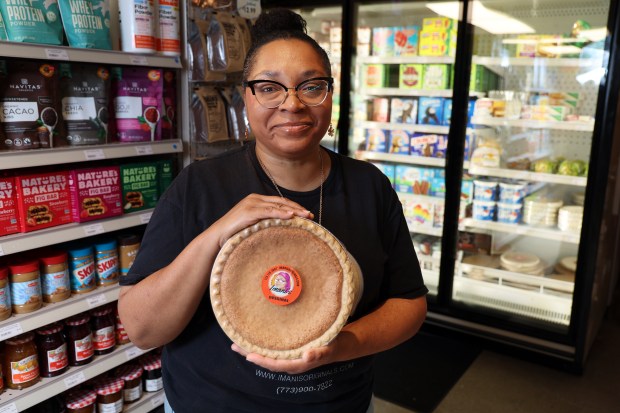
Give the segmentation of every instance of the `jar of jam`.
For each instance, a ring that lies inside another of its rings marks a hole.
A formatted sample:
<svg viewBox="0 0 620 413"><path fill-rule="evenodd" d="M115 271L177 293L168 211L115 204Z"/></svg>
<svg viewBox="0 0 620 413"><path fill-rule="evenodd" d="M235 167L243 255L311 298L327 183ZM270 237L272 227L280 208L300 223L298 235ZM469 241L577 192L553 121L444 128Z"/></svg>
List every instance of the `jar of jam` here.
<svg viewBox="0 0 620 413"><path fill-rule="evenodd" d="M80 294L89 292L96 288L96 277L94 257L92 247L77 247L69 250L70 285L72 293Z"/></svg>
<svg viewBox="0 0 620 413"><path fill-rule="evenodd" d="M7 388L19 390L29 387L35 384L40 380L38 359L37 354L37 348L34 342L34 332L29 332L6 340L4 360L4 376Z"/></svg>
<svg viewBox="0 0 620 413"><path fill-rule="evenodd" d="M118 311L118 306L115 310L116 326L116 340L118 345L121 345L129 343L130 341L123 324L120 318Z"/></svg>
<svg viewBox="0 0 620 413"><path fill-rule="evenodd" d="M112 285L118 282L119 276L119 261L117 241L115 240L107 240L94 245L95 250L97 285L102 286Z"/></svg>
<svg viewBox="0 0 620 413"><path fill-rule="evenodd" d="M94 390L84 389L69 391L66 397L66 403L67 413L95 413L95 403L97 398L97 394Z"/></svg>
<svg viewBox="0 0 620 413"><path fill-rule="evenodd" d="M69 363L67 351L67 345L62 333L62 325L58 323L53 323L36 331L36 343L38 350L40 373L41 377L54 377L63 373L67 370Z"/></svg>
<svg viewBox="0 0 620 413"><path fill-rule="evenodd" d="M10 277L10 287L12 307L12 311L17 314L33 312L42 307L42 298L39 267L39 262L36 260L26 260L9 266L11 274Z"/></svg>
<svg viewBox="0 0 620 413"><path fill-rule="evenodd" d="M104 306L92 311L92 324L93 344L94 352L98 355L107 354L113 351L116 344L115 325L115 318L113 313L113 309L109 306Z"/></svg>
<svg viewBox="0 0 620 413"><path fill-rule="evenodd" d="M144 392L155 392L160 390L163 388L163 384L161 366L161 361L159 357L152 355L145 355L141 360L142 366L144 370L143 377Z"/></svg>
<svg viewBox="0 0 620 413"><path fill-rule="evenodd" d="M69 364L71 366L79 366L87 364L91 362L93 357L94 351L92 339L92 334L89 322L91 318L86 314L80 314L66 319L65 322L65 333L67 341Z"/></svg>
<svg viewBox="0 0 620 413"><path fill-rule="evenodd" d="M12 313L8 278L9 276L9 269L6 267L0 267L0 321L4 320L10 317Z"/></svg>
<svg viewBox="0 0 620 413"><path fill-rule="evenodd" d="M123 400L123 393L124 381L119 378L107 378L101 380L96 383L95 388L97 395L97 409L98 413L121 413L124 405Z"/></svg>
<svg viewBox="0 0 620 413"><path fill-rule="evenodd" d="M122 379L123 379L124 383L123 397L126 404L132 403L138 400L142 397L142 379L143 371L142 367L135 364L128 364L120 367L117 371L117 376Z"/></svg>
<svg viewBox="0 0 620 413"><path fill-rule="evenodd" d="M62 301L70 297L71 292L67 258L67 253L63 251L54 251L50 250L45 252L40 256L41 268L41 276L43 301L47 303L52 303Z"/></svg>

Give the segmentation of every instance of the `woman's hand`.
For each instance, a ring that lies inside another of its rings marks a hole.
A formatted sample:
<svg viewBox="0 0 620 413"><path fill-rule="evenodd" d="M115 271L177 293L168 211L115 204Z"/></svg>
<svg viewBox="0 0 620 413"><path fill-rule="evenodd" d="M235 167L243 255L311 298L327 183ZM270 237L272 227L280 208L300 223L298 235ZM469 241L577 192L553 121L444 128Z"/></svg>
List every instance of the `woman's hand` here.
<svg viewBox="0 0 620 413"><path fill-rule="evenodd" d="M228 238L243 229L258 222L263 219L275 218L284 219L289 219L295 216L312 219L314 215L309 211L300 205L290 200L276 196L267 196L255 194L250 194L233 207L230 211L211 226L219 231L219 246L222 247Z"/></svg>
<svg viewBox="0 0 620 413"><path fill-rule="evenodd" d="M336 361L332 359L333 350L331 342L329 345L308 350L304 352L301 358L297 359L273 359L254 353L248 353L236 344L232 344L231 348L238 353L246 358L246 360L271 371L276 372L284 372L288 374L300 374L310 370Z"/></svg>

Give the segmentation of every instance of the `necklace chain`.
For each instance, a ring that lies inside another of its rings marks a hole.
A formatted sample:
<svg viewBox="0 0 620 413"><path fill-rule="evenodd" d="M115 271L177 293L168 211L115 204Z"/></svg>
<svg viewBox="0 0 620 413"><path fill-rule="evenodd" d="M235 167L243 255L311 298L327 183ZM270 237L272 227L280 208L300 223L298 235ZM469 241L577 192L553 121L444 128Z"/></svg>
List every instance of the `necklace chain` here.
<svg viewBox="0 0 620 413"><path fill-rule="evenodd" d="M323 201L323 193L324 171L323 156L322 156L320 148L319 149L320 168L321 178L320 184L319 213L318 224L321 225L322 223ZM283 199L285 198L275 180L269 171L263 163L257 153L257 159L260 165L274 186L280 197Z"/></svg>

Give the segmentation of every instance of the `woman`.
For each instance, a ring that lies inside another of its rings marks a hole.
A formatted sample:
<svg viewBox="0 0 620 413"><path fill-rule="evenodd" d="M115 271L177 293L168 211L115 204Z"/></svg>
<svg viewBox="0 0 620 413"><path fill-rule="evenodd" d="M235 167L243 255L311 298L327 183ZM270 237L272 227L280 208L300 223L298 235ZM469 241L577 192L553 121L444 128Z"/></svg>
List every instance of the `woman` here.
<svg viewBox="0 0 620 413"><path fill-rule="evenodd" d="M253 33L254 44L247 57L244 70L245 100L249 122L257 141L218 157L194 163L183 170L160 201L146 231L139 253L129 275L123 279L118 308L129 336L138 347L148 348L164 345L163 368L165 392L172 409L178 413L199 411L220 412L369 412L372 393L372 354L391 348L416 334L426 314L425 287L398 199L388 180L374 166L332 153L320 147L320 141L330 126L332 83L328 56L305 32L305 21L289 10L273 10L257 19ZM287 219L295 216L317 220L339 238L363 269L365 289L352 320L328 346L308 350L297 360L275 360L248 353L230 342L217 323L211 309L208 292L209 276L217 252L227 239L240 230L265 218Z"/></svg>

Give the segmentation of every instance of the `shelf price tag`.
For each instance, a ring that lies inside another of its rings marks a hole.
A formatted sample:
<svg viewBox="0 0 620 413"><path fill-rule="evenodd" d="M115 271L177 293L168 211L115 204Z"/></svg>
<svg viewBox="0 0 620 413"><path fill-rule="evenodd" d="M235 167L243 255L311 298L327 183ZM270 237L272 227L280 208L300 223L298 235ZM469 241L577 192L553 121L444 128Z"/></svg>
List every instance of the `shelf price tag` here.
<svg viewBox="0 0 620 413"><path fill-rule="evenodd" d="M152 407L155 408L160 406L163 405L164 401L164 395L162 394L158 394L151 399Z"/></svg>
<svg viewBox="0 0 620 413"><path fill-rule="evenodd" d="M250 19L254 19L258 18L261 13L261 4L260 0L237 0L237 10L239 14L242 18Z"/></svg>
<svg viewBox="0 0 620 413"><path fill-rule="evenodd" d="M140 145L135 147L137 155L152 155L153 153L153 147L150 145Z"/></svg>
<svg viewBox="0 0 620 413"><path fill-rule="evenodd" d="M84 154L86 161L106 159L105 158L105 154L103 150L101 149L91 149L89 150L84 150Z"/></svg>
<svg viewBox="0 0 620 413"><path fill-rule="evenodd" d="M137 55L135 56L130 56L130 62L133 66L134 65L148 66L148 61L146 56Z"/></svg>
<svg viewBox="0 0 620 413"><path fill-rule="evenodd" d="M152 211L150 212L141 214L140 216L140 220L142 224L148 224L152 216Z"/></svg>
<svg viewBox="0 0 620 413"><path fill-rule="evenodd" d="M146 351L141 349L137 347L128 348L125 352L127 359L127 360L131 360L145 353Z"/></svg>
<svg viewBox="0 0 620 413"><path fill-rule="evenodd" d="M13 337L22 333L23 331L22 327L20 323L15 323L4 327L0 329L0 341L2 341L8 338Z"/></svg>
<svg viewBox="0 0 620 413"><path fill-rule="evenodd" d="M102 224L98 223L99 224L95 224L89 225L84 227L84 231L86 236L91 236L103 233L105 232L104 228Z"/></svg>
<svg viewBox="0 0 620 413"><path fill-rule="evenodd" d="M86 381L86 378L83 372L79 372L75 374L64 379L64 382L67 389L74 387Z"/></svg>
<svg viewBox="0 0 620 413"><path fill-rule="evenodd" d="M49 48L45 48L45 52L47 59L60 60L69 60L69 56L67 50L61 49Z"/></svg>
<svg viewBox="0 0 620 413"><path fill-rule="evenodd" d="M102 293L88 298L87 301L88 304L91 309L106 303L107 301L106 295Z"/></svg>
<svg viewBox="0 0 620 413"><path fill-rule="evenodd" d="M10 403L10 404L3 406L0 409L0 413L17 413L18 411L15 403Z"/></svg>

